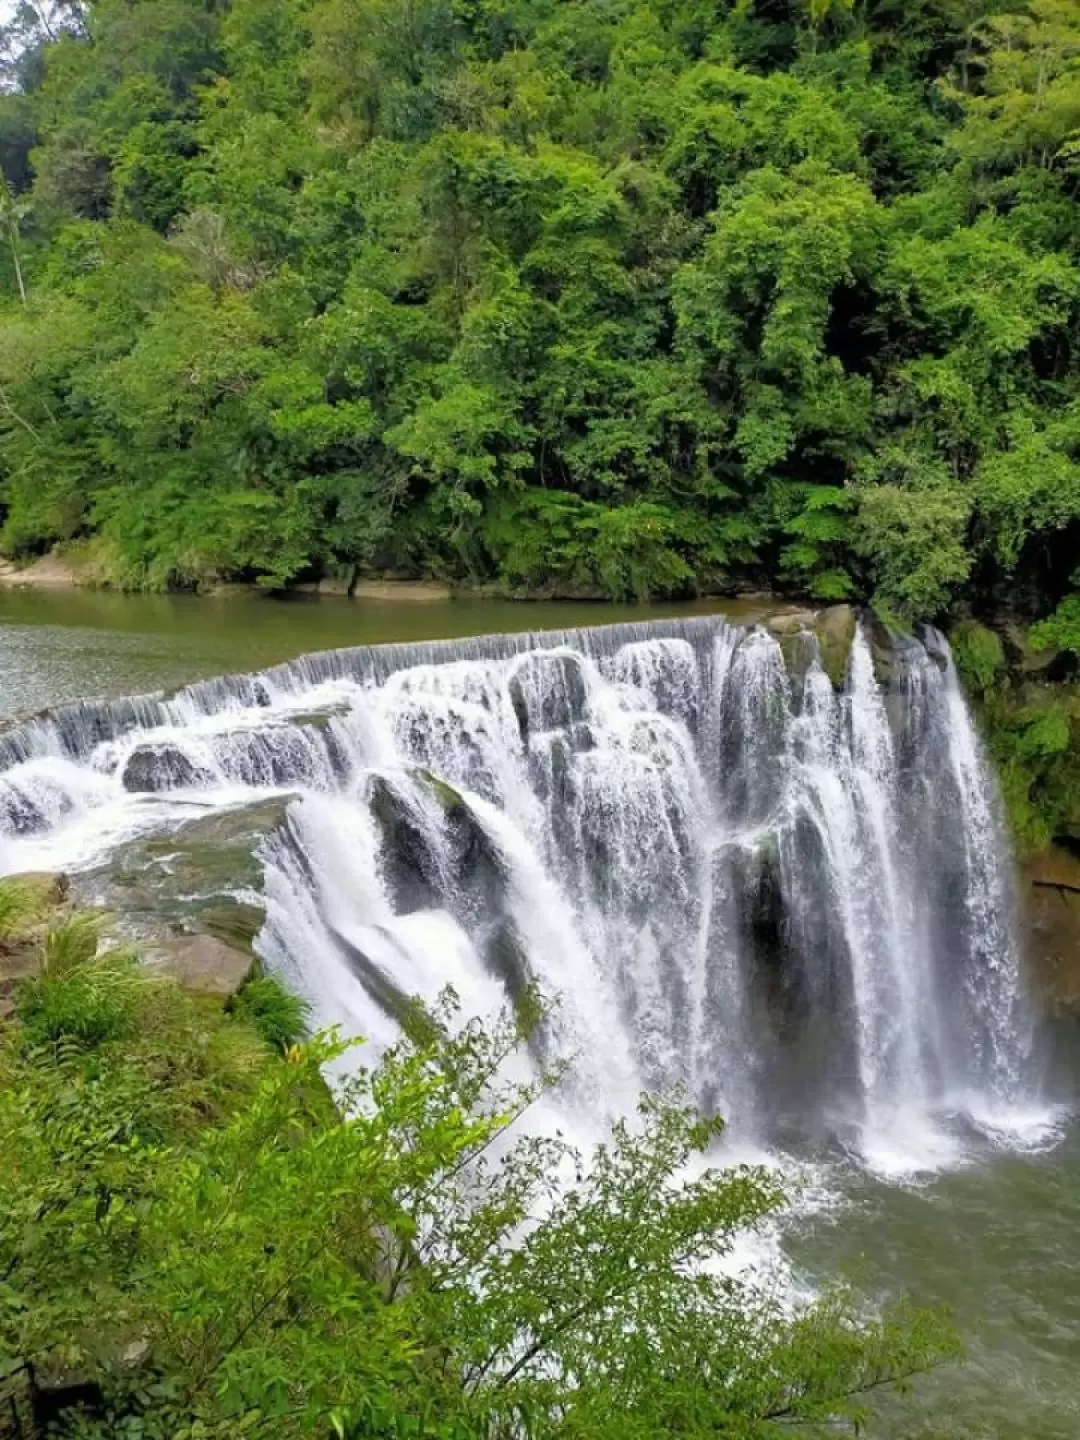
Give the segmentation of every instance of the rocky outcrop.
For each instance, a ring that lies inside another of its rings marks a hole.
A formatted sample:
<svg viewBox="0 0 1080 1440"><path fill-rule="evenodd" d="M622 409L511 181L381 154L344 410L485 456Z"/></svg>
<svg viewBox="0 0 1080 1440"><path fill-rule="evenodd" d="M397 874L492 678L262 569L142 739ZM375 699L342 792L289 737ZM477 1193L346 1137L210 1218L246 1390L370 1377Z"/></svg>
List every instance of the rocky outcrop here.
<svg viewBox="0 0 1080 1440"><path fill-rule="evenodd" d="M238 947L214 936L199 933L169 937L156 941L143 951L144 962L159 974L170 977L191 993L225 1001L236 995L253 975L254 963L250 949Z"/></svg>
<svg viewBox="0 0 1080 1440"><path fill-rule="evenodd" d="M185 752L175 745L161 744L157 745L142 745L133 750L123 770L121 782L125 790L135 793L158 793L171 790L204 786L212 781L211 773L191 759Z"/></svg>
<svg viewBox="0 0 1080 1440"><path fill-rule="evenodd" d="M583 719L587 695L581 660L577 655L537 652L525 656L517 665L508 685L511 700L523 737L532 732L566 729Z"/></svg>
<svg viewBox="0 0 1080 1440"><path fill-rule="evenodd" d="M381 837L380 857L382 877L396 914L408 914L423 909L437 908L441 903L441 879L439 858L419 815L414 812L404 795L382 776L374 775L369 782L368 802Z"/></svg>
<svg viewBox="0 0 1080 1440"><path fill-rule="evenodd" d="M383 579L358 579L351 587L349 592L354 599L387 601L438 602L450 599L452 592L448 585L435 581L418 581Z"/></svg>
<svg viewBox="0 0 1080 1440"><path fill-rule="evenodd" d="M1032 856L1022 868L1021 914L1025 941L1036 987L1050 1011L1080 1018L1080 855L1061 845L1054 844Z"/></svg>
<svg viewBox="0 0 1080 1440"><path fill-rule="evenodd" d="M823 667L837 689L843 685L849 656L857 625L857 614L853 606L840 604L817 610L784 607L769 615L765 621L766 628L779 639L785 651L785 657L799 668L798 646L801 636L810 635L816 640Z"/></svg>

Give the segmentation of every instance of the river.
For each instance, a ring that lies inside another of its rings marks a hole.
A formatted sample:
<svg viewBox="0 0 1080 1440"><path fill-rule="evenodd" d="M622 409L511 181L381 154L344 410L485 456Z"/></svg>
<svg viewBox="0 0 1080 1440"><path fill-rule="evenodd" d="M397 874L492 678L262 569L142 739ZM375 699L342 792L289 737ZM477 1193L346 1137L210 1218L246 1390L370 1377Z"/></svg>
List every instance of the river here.
<svg viewBox="0 0 1080 1440"><path fill-rule="evenodd" d="M707 601L686 605L615 605L598 602L516 602L482 599L364 600L298 595L282 597L242 592L203 597L184 595L130 595L84 589L32 590L0 589L0 717L27 714L78 698L127 695L172 688L209 676L261 669L310 651L389 642L399 643L489 633L545 630L699 613L754 614L754 601Z"/></svg>
<svg viewBox="0 0 1080 1440"><path fill-rule="evenodd" d="M1007 1132L951 1115L934 1121L932 1147L910 1164L906 1140L881 1125L868 1136L770 1141L809 1187L782 1239L783 1249L802 1281L846 1273L871 1298L909 1291L917 1301L951 1306L969 1343L969 1362L915 1383L912 1394L887 1401L870 1434L881 1440L1078 1440L1080 1429L1080 1135L1065 1113L1040 1096ZM723 608L505 604L485 601L367 602L228 596L220 600L0 592L0 714L18 718L84 696L118 696L176 686L208 676L263 668L309 651L383 641L401 642L623 621L642 622ZM873 950L872 978L882 985L914 963L914 953L891 943ZM666 894L660 874L651 917L666 907L668 935L678 949L678 894ZM917 1046L900 1072L905 1085L925 1084L926 1060ZM610 866L633 865L636 882L650 883L645 848L637 854L607 859ZM937 1023L927 996L917 992L906 1000L918 1025ZM887 1115L895 1112L896 1096L878 1090L872 1066L863 1087ZM887 988L860 1001L872 1022L899 993ZM770 712L767 706L743 714L744 746ZM877 891L897 883L891 864L863 882ZM328 817L348 827L355 817L327 810L313 812L325 830ZM671 1035L649 1035L643 1065ZM759 668L739 681L750 695L765 672ZM414 725L418 691L401 691ZM641 780L629 774L616 786L615 800ZM427 689L424 705L449 704L441 691ZM945 833L959 823L952 813L935 817ZM654 724L647 743L667 743L667 733ZM758 1079L758 1094L771 1092L773 1071ZM653 650L632 657L637 673ZM668 771L680 760L673 752L663 761ZM942 975L958 960L944 954ZM756 778L768 788L769 766ZM873 915L858 922L873 930ZM634 823L650 822L644 809Z"/></svg>

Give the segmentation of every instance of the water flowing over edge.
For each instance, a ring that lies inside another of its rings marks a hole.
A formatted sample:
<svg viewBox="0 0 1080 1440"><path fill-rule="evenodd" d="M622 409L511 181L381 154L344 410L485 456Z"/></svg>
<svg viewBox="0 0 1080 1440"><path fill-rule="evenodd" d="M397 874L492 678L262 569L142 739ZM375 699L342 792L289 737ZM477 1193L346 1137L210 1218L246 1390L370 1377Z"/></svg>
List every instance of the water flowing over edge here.
<svg viewBox="0 0 1080 1440"><path fill-rule="evenodd" d="M894 640L883 685L866 631L856 632L842 690L830 683L811 635L782 643L765 629L702 619L325 652L252 675L203 682L166 696L67 706L0 736L0 870L91 866L140 835L282 794L295 797L263 848L265 921L258 948L314 999L317 1016L386 1042L403 999L454 985L467 1012L491 1011L532 981L560 1002L538 1044L577 1057L558 1103L586 1125L631 1108L640 1090L680 1084L702 1108L722 1110L745 1142L772 1146L790 1135L832 1134L877 1169L907 1171L949 1160L955 1123L1022 1140L1045 1121L1033 1082L1034 1027L1012 925L1011 869L994 787L942 635Z"/></svg>

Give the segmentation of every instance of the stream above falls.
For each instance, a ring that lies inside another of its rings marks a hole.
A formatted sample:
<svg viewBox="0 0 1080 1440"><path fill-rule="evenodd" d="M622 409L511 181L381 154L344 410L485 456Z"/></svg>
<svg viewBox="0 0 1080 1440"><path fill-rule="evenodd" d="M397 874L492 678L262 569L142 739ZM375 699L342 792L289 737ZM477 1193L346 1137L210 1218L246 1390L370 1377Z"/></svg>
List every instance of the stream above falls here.
<svg viewBox="0 0 1080 1440"><path fill-rule="evenodd" d="M1011 871L990 777L940 635L898 645L884 674L866 636L856 637L840 694L806 643L717 617L548 608L452 602L383 612L388 648L313 656L257 676L195 685L170 700L76 706L0 736L0 871L57 866L102 878L138 845L173 846L188 826L261 810L261 953L315 999L318 1014L380 1039L393 1033L394 996L453 982L469 1008L490 1009L528 977L564 995L559 1043L584 1057L559 1104L579 1133L631 1105L640 1086L682 1082L701 1104L728 1112L739 1152L770 1155L808 1186L779 1242L804 1279L854 1265L869 1296L904 1290L954 1306L973 1347L970 1367L931 1379L889 1410L876 1433L891 1440L1073 1440L1080 1431L1080 1146L1039 1038L1011 925ZM313 648L370 641L380 612L322 602L296 620L248 603L90 597L80 622L56 608L84 597L0 596L0 711L21 715L93 692L117 697L224 671L253 671ZM558 622L562 634L437 642L453 627L508 629L507 608L526 630ZM603 618L633 623L582 632L562 627ZM292 795L285 824L269 802Z"/></svg>

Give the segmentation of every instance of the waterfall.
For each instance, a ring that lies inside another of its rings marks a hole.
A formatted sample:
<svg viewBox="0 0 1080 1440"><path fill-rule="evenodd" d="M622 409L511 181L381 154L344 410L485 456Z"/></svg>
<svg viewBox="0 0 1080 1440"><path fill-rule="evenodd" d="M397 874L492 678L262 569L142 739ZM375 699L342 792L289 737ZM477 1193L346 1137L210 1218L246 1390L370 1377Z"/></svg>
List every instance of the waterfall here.
<svg viewBox="0 0 1080 1440"><path fill-rule="evenodd" d="M64 707L0 735L0 871L96 866L134 837L173 832L197 815L227 812L277 794L290 797L286 821L264 842L261 953L311 997L319 1022L339 1022L384 1045L407 999L453 986L467 1012L489 1011L534 983L555 1002L537 1049L573 1057L560 1103L599 1119L626 1111L640 1091L678 1084L702 1107L728 1114L736 1132L766 1142L779 1130L824 1128L872 1159L888 1146L915 1146L960 1112L986 1127L1028 1096L1033 1031L1012 924L1009 858L993 784L943 636L897 640L883 684L866 632L856 632L842 689L833 687L810 634L782 643L765 629L710 618L564 632L314 654L258 675L195 684L176 694Z"/></svg>

